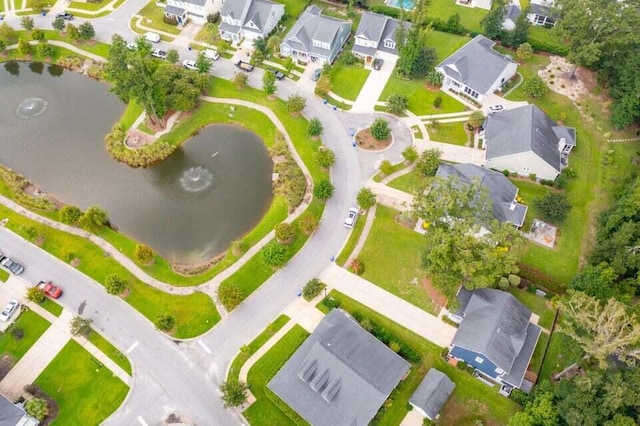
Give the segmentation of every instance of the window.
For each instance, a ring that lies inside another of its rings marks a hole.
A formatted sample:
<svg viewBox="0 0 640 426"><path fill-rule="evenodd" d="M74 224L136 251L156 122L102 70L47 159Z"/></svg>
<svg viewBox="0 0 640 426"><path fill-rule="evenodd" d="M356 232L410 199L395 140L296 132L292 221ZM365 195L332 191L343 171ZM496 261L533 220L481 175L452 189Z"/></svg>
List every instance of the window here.
<svg viewBox="0 0 640 426"><path fill-rule="evenodd" d="M321 47L322 43L320 41L314 40L313 39L312 43L314 47Z"/></svg>
<svg viewBox="0 0 640 426"><path fill-rule="evenodd" d="M467 94L472 97L477 99L479 95L476 91L470 88L465 86L464 91Z"/></svg>
<svg viewBox="0 0 640 426"><path fill-rule="evenodd" d="M396 43L392 40L385 40L384 43L384 45L386 48L395 49L396 45Z"/></svg>
<svg viewBox="0 0 640 426"><path fill-rule="evenodd" d="M328 43L323 43L325 42L321 43L321 47L324 49L328 49L326 50L330 49L330 44Z"/></svg>
<svg viewBox="0 0 640 426"><path fill-rule="evenodd" d="M530 168L528 167L523 167L523 171L524 173L528 173L530 170Z"/></svg>
<svg viewBox="0 0 640 426"><path fill-rule="evenodd" d="M504 373L504 369L503 371L502 369L498 367L498 368L495 369L495 372L498 374L502 374Z"/></svg>
<svg viewBox="0 0 640 426"><path fill-rule="evenodd" d="M484 358L482 358L478 356L478 357L475 358L475 362L476 362L480 364L482 364L484 360L482 359Z"/></svg>

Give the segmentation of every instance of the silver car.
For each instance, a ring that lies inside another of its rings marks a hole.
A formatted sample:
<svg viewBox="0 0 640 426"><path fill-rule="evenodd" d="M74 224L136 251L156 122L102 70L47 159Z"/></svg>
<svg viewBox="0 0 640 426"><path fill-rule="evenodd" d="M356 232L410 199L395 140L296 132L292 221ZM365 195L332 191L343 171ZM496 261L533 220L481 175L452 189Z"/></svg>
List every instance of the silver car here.
<svg viewBox="0 0 640 426"><path fill-rule="evenodd" d="M347 216L344 223L344 226L348 228L353 228L354 225L357 219L358 213L358 209L353 207L349 209Z"/></svg>
<svg viewBox="0 0 640 426"><path fill-rule="evenodd" d="M8 321L18 308L20 303L16 300L11 300L6 306L0 315L0 321Z"/></svg>

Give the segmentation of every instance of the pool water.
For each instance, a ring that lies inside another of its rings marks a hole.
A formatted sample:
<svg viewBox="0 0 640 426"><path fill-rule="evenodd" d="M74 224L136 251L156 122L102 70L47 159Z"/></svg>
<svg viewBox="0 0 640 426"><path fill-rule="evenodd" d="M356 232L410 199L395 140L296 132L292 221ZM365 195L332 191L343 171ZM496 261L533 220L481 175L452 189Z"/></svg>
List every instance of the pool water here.
<svg viewBox="0 0 640 426"><path fill-rule="evenodd" d="M415 1L413 0L388 0L386 4L392 7L401 8L405 10L413 10L415 6Z"/></svg>

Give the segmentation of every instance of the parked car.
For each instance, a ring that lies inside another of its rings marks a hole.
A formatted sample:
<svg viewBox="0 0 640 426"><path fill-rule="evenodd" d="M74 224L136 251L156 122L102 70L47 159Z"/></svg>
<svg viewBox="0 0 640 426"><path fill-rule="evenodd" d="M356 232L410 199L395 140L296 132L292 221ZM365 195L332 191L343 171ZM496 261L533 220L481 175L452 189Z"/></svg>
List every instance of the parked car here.
<svg viewBox="0 0 640 426"><path fill-rule="evenodd" d="M207 58L215 61L219 59L220 56L218 52L214 50L210 49L206 49L204 52L204 56Z"/></svg>
<svg viewBox="0 0 640 426"><path fill-rule="evenodd" d="M50 281L48 282L40 281L38 284L38 288L42 289L46 295L54 299L58 299L62 294L63 293L62 289L54 284Z"/></svg>
<svg viewBox="0 0 640 426"><path fill-rule="evenodd" d="M151 56L165 60L167 56L167 52L163 50L159 49L155 49L151 52Z"/></svg>
<svg viewBox="0 0 640 426"><path fill-rule="evenodd" d="M379 58L376 58L373 62L373 66L374 70L380 70L383 64L383 60Z"/></svg>
<svg viewBox="0 0 640 426"><path fill-rule="evenodd" d="M74 18L73 14L72 14L65 11L55 15L55 18L61 18L68 21L73 20Z"/></svg>
<svg viewBox="0 0 640 426"><path fill-rule="evenodd" d="M135 42L131 42L127 44L127 47L128 49L134 51L132 50L137 50L137 44Z"/></svg>
<svg viewBox="0 0 640 426"><path fill-rule="evenodd" d="M0 263L3 266L15 275L19 275L24 271L24 267L20 264L14 261L8 257L4 257Z"/></svg>
<svg viewBox="0 0 640 426"><path fill-rule="evenodd" d="M489 107L489 112L492 113L503 111L505 108L504 106L500 104L496 104Z"/></svg>
<svg viewBox="0 0 640 426"><path fill-rule="evenodd" d="M240 60L234 65L239 69L243 71L248 72L249 72L253 71L254 67L253 65L247 62Z"/></svg>
<svg viewBox="0 0 640 426"><path fill-rule="evenodd" d="M11 300L6 306L0 315L0 320L5 322L8 321L18 308L20 304L17 300Z"/></svg>
<svg viewBox="0 0 640 426"><path fill-rule="evenodd" d="M354 207L353 207L348 210L348 213L344 223L344 226L348 228L353 228L357 219L358 213L358 209Z"/></svg>
<svg viewBox="0 0 640 426"><path fill-rule="evenodd" d="M161 38L159 34L152 32L147 32L144 37L145 37L146 40L153 43L157 43L160 42Z"/></svg>
<svg viewBox="0 0 640 426"><path fill-rule="evenodd" d="M318 81L320 78L322 71L320 68L314 71L311 78L312 81Z"/></svg>
<svg viewBox="0 0 640 426"><path fill-rule="evenodd" d="M188 69L197 71L198 69L196 66L196 61L192 60L186 60L184 61L183 62L183 66Z"/></svg>
<svg viewBox="0 0 640 426"><path fill-rule="evenodd" d="M277 80L281 80L285 78L285 74L280 71L276 69L270 69L270 73L271 71L275 76Z"/></svg>

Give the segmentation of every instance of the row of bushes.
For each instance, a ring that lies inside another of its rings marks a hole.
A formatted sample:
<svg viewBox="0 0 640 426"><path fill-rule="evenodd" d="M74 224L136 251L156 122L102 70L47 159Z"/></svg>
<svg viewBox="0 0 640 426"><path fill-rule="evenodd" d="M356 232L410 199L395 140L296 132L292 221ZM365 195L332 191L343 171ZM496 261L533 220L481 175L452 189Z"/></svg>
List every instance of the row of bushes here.
<svg viewBox="0 0 640 426"><path fill-rule="evenodd" d="M264 391L265 395L269 401L273 403L278 409L296 425L304 426L302 425L309 425L305 420L288 405L283 401L274 393L270 389L265 386Z"/></svg>
<svg viewBox="0 0 640 426"><path fill-rule="evenodd" d="M528 41L532 48L536 51L543 51L547 52L561 56L566 56L569 52L569 46L560 43L556 43L544 40L540 40L536 39L530 35Z"/></svg>
<svg viewBox="0 0 640 426"><path fill-rule="evenodd" d="M274 161L274 172L279 174L278 180L274 184L274 190L275 194L284 196L287 201L289 212L294 211L297 206L303 201L307 186L306 178L298 165L293 158L281 133L276 134L276 141L273 146L269 149L270 155L277 161Z"/></svg>
<svg viewBox="0 0 640 426"><path fill-rule="evenodd" d="M22 176L3 166L0 166L0 177L8 186L13 199L20 204L28 208L50 211L56 210L55 205L49 200L45 198L31 196L25 193L24 189L31 183Z"/></svg>
<svg viewBox="0 0 640 426"><path fill-rule="evenodd" d="M113 158L127 164L132 167L145 167L154 164L163 160L169 156L175 151L176 147L166 142L160 140L148 145L134 149L128 149L124 143L126 133L122 124L116 123L109 134L106 135L105 139L107 151L111 154Z"/></svg>
<svg viewBox="0 0 640 426"><path fill-rule="evenodd" d="M546 290L550 290L555 293L562 293L566 292L566 284L559 280L533 267L523 263L518 263L519 271L519 275L521 278L529 283L535 283L535 285Z"/></svg>

